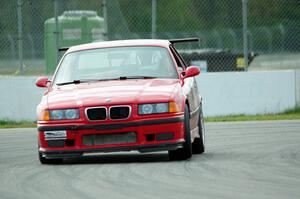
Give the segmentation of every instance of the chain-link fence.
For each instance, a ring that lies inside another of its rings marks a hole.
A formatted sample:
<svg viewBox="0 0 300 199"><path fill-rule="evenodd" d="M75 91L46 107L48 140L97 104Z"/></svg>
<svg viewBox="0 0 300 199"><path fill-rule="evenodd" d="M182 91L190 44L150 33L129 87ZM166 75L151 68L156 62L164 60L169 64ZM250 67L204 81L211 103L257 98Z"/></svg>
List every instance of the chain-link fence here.
<svg viewBox="0 0 300 199"><path fill-rule="evenodd" d="M76 0L1 0L0 5L0 74L18 74L24 70L24 74L42 74L48 71L49 63L56 63L56 56L51 56L56 53L56 47L64 47L68 44L76 44L106 39L110 40L127 39L140 39L149 38L168 39L192 37L199 37L201 42L197 44L178 45L177 47L189 64L197 65L208 72L221 71L243 71L245 66L243 52L244 48L243 41L243 2L247 2L248 17L248 48L249 70L257 70L269 68L300 68L300 0L178 0L88 0L84 1ZM65 11L80 10L86 12L67 12ZM55 20L55 12L58 16L56 27ZM22 23L18 24L18 18ZM78 22L76 17L81 18ZM85 11L94 11L94 13Z"/></svg>

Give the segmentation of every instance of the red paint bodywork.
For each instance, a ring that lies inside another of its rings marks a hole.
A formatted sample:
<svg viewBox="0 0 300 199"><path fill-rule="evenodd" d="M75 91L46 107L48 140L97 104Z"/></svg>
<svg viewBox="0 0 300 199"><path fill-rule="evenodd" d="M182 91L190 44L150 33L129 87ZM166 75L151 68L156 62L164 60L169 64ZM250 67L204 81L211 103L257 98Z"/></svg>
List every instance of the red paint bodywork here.
<svg viewBox="0 0 300 199"><path fill-rule="evenodd" d="M139 122L156 121L173 118L183 118L185 103L189 106L191 116L190 120L191 130L197 127L198 115L192 117L192 112L196 111L199 106L201 98L198 93L197 85L194 76L200 73L199 68L190 68L187 71L183 65L184 73L177 68L178 75L178 79L140 79L114 80L65 85L63 86L50 85L45 92L41 102L37 108L38 115L43 110L65 109L72 108L79 108L80 118L75 120L38 121L39 137L39 152L64 151L70 151L94 149L116 148L162 144L165 143L180 143L184 142L184 128L183 121L168 123L146 125L126 127L121 127L117 129L98 130L90 129L86 130L82 129L67 130L67 140L74 140L73 146L55 147L49 147L45 140L43 127L50 128L64 126L103 125L124 124L132 122ZM177 67L176 54L170 48L171 44L165 40L128 40L126 41L115 41L94 43L71 47L66 53L97 48L101 48L123 46L158 46L166 48L170 53L174 63ZM86 107L92 107L103 106L108 108L115 105L127 105L131 106L131 115L128 119L122 120L89 121L86 116L85 111ZM84 146L82 143L82 135L89 134L106 134L120 133L124 132L137 132L137 143L114 144L93 146ZM180 104L180 110L175 113L169 113L145 115L138 115L138 104L151 103L169 102L174 101ZM171 140L157 141L158 140L146 141L146 135L150 134L167 133L165 132L173 132L175 137ZM197 136L199 135L192 135L192 139ZM184 63L181 57L177 57L179 59ZM47 80L42 79L43 83ZM105 101L109 98L110 102Z"/></svg>

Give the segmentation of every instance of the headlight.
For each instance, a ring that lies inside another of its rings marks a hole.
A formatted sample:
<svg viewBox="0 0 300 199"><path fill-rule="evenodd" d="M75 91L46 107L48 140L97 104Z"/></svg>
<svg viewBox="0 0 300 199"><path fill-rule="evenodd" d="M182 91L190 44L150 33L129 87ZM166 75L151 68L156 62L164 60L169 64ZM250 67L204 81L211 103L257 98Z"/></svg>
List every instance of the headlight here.
<svg viewBox="0 0 300 199"><path fill-rule="evenodd" d="M79 117L79 110L77 109L66 109L64 110L50 110L50 120L55 120L72 119L78 119Z"/></svg>
<svg viewBox="0 0 300 199"><path fill-rule="evenodd" d="M165 113L169 112L169 103L156 103L154 104L142 104L138 106L138 114L142 115L145 114L152 114L161 113Z"/></svg>
<svg viewBox="0 0 300 199"><path fill-rule="evenodd" d="M64 110L53 110L51 111L50 112L50 119L53 120L60 120L64 119Z"/></svg>
<svg viewBox="0 0 300 199"><path fill-rule="evenodd" d="M156 112L158 113L162 113L169 112L169 108L168 105L169 107L168 103L160 103L156 104Z"/></svg>
<svg viewBox="0 0 300 199"><path fill-rule="evenodd" d="M139 114L149 114L153 113L153 105L151 104L145 104L140 106Z"/></svg>
<svg viewBox="0 0 300 199"><path fill-rule="evenodd" d="M74 119L79 118L79 114L78 109L69 109L65 111L65 117L68 119Z"/></svg>

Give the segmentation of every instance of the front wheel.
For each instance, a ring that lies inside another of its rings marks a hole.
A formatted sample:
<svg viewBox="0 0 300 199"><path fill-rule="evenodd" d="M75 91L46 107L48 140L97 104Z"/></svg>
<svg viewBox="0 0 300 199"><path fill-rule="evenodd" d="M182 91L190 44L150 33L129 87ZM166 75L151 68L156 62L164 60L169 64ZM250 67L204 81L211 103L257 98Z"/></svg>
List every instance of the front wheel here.
<svg viewBox="0 0 300 199"><path fill-rule="evenodd" d="M169 153L169 159L172 160L185 160L191 158L192 154L191 133L190 135L190 124L189 109L187 105L185 105L184 120L184 135L185 141L182 148L175 150L171 150L167 153Z"/></svg>
<svg viewBox="0 0 300 199"><path fill-rule="evenodd" d="M195 138L193 143L192 145L192 149L194 154L200 154L204 153L205 149L205 135L204 120L202 108L202 102L200 105L198 125L199 138Z"/></svg>

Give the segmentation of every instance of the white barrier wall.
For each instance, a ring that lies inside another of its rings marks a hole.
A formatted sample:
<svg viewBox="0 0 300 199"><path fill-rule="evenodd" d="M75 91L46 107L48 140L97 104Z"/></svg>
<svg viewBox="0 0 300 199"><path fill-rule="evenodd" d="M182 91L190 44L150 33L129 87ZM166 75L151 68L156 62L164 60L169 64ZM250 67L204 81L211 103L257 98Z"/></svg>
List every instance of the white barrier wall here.
<svg viewBox="0 0 300 199"><path fill-rule="evenodd" d="M37 77L18 77L4 76L0 76L0 120L11 120L15 121L28 120L36 120L36 107L40 100L44 89L37 88L35 85L35 81Z"/></svg>
<svg viewBox="0 0 300 199"><path fill-rule="evenodd" d="M296 70L295 73L296 71L296 100L297 106L299 106L300 108L300 70Z"/></svg>
<svg viewBox="0 0 300 199"><path fill-rule="evenodd" d="M295 107L297 99L300 101L300 73L291 70L288 71L243 72L209 73L202 73L197 79L201 94L204 99L203 109L205 116L217 116L237 114L255 114L276 113L281 112L289 108ZM35 81L37 77L14 77L0 76L0 120L12 120L16 121L25 120L36 120L36 114L35 109L40 100L44 89L35 87Z"/></svg>
<svg viewBox="0 0 300 199"><path fill-rule="evenodd" d="M217 116L239 114L257 114L276 113L284 111L287 109L294 108L296 104L296 76L294 70L284 71L279 71L242 72L207 73L201 75L197 79L201 94L204 98L203 109L205 116Z"/></svg>

